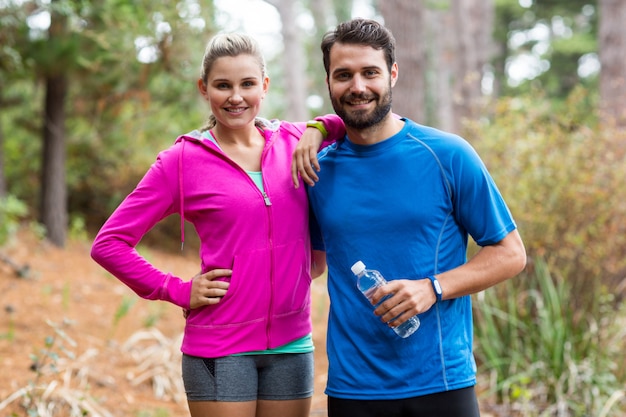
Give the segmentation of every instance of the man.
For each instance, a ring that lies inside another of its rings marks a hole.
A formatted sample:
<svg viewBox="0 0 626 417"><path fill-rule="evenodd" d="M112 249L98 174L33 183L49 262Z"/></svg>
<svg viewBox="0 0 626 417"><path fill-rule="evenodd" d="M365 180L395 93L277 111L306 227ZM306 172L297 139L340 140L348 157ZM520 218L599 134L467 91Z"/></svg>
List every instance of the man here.
<svg viewBox="0 0 626 417"><path fill-rule="evenodd" d="M479 417L479 410L474 389L476 368L472 350L472 332L471 295L518 274L526 264L525 250L512 216L485 166L471 146L461 138L392 114L392 90L399 74L394 55L395 40L389 30L373 20L356 19L341 24L325 35L321 45L330 96L335 110L345 123L347 136L319 153L319 169L317 173L304 161L315 147L304 144L293 159L298 162L302 178L309 183L308 193L312 212L312 231L320 229L313 247L327 252L330 307L327 341L329 364L327 387L329 417L407 416L416 417ZM390 282L374 294L373 305L390 294L392 296L375 308L359 292L350 266L361 259L369 268L379 270ZM389 328L398 325L418 313L422 326L406 340L399 337ZM465 259L469 235L482 247L470 260Z"/></svg>

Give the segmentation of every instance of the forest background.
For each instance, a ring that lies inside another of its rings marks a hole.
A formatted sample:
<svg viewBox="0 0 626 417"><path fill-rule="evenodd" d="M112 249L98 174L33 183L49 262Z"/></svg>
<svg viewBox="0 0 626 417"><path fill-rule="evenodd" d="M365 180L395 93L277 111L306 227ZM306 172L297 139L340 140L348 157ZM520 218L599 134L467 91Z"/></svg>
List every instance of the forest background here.
<svg viewBox="0 0 626 417"><path fill-rule="evenodd" d="M164 0L158 4L144 0L60 0L38 1L0 0L0 246L14 246L24 224L47 242L62 250L72 238L88 240L144 173L159 150L169 146L178 135L202 125L208 113L195 88L205 43L217 31L247 30L259 37L268 61L271 88L262 113L269 118L301 120L332 111L327 95L319 45L322 34L338 22L358 15L383 21L396 35L400 79L394 90L394 111L413 120L461 134L479 151L510 206L528 250L529 265L521 276L475 296L476 350L483 397L506 416L623 416L626 412L625 321L626 255L626 2L619 0L306 0L226 1ZM143 244L176 251L178 219L171 218L149 233ZM10 340L11 332L0 329L0 336Z"/></svg>

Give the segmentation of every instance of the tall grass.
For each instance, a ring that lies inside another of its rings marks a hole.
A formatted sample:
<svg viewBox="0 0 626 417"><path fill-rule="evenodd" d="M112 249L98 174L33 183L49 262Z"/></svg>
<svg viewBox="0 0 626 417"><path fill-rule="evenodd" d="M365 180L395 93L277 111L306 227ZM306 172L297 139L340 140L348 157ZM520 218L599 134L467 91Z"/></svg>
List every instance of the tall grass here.
<svg viewBox="0 0 626 417"><path fill-rule="evenodd" d="M543 260L537 259L527 271L518 277L477 295L474 308L475 318L476 354L482 376L481 385L486 386L488 394L501 405L503 416L544 417L578 417L589 416L616 417L626 415L626 402L624 395L626 375L620 367L624 360L626 311L616 312L611 296L598 289L598 294L586 294L595 301L589 310L579 311L575 310L570 283L562 277L552 276Z"/></svg>

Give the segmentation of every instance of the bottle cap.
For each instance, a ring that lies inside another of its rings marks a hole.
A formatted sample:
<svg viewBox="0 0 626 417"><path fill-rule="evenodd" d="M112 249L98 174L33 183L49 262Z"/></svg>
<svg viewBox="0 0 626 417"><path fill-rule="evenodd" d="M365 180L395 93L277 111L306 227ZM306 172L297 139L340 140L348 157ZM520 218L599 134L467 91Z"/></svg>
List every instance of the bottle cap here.
<svg viewBox="0 0 626 417"><path fill-rule="evenodd" d="M351 272L352 270L353 274L357 275L364 271L366 268L365 264L361 261L359 259L351 268Z"/></svg>

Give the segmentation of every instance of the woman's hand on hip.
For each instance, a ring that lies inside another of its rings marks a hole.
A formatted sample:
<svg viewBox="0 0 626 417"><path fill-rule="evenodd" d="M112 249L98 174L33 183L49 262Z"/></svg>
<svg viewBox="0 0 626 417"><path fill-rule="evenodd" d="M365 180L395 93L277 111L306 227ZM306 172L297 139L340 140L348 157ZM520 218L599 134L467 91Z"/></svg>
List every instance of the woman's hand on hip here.
<svg viewBox="0 0 626 417"><path fill-rule="evenodd" d="M232 274L232 270L228 269L215 269L204 273L200 273L192 278L192 285L190 297L190 308L193 309L200 307L219 303L228 290L230 283L230 278Z"/></svg>

